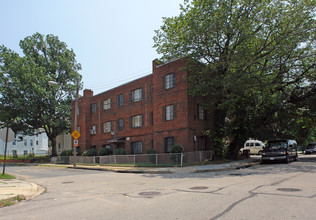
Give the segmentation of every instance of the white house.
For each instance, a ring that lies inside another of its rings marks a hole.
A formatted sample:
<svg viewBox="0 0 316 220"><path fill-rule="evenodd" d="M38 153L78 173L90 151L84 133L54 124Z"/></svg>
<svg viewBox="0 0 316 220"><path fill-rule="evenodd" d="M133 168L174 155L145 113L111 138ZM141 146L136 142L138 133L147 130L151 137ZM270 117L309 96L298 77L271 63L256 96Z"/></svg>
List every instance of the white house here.
<svg viewBox="0 0 316 220"><path fill-rule="evenodd" d="M10 129L9 128L7 150L7 154L8 156L16 154L19 155L28 155L29 153L33 153L36 155L47 155L48 153L48 138L45 132L41 128L39 131L36 135L31 136L25 135L27 136L24 136L20 134L14 134L14 132ZM2 128L4 129L0 129L0 155L4 155L5 151L6 128Z"/></svg>

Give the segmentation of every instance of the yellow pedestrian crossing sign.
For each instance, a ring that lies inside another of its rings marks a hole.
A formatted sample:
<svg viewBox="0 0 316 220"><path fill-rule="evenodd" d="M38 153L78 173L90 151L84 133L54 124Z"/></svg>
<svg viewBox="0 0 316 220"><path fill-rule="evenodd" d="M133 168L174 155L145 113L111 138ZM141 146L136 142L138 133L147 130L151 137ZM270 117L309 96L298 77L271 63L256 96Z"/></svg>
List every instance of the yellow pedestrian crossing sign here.
<svg viewBox="0 0 316 220"><path fill-rule="evenodd" d="M77 140L80 136L80 133L76 130L72 133L72 137Z"/></svg>

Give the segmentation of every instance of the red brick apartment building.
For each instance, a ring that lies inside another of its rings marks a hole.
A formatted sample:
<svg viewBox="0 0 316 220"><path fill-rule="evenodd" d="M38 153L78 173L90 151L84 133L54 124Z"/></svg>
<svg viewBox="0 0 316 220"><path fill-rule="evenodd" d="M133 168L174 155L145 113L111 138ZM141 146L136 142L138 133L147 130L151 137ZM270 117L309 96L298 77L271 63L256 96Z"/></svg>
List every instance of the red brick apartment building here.
<svg viewBox="0 0 316 220"><path fill-rule="evenodd" d="M81 135L78 140L80 153L91 148L95 148L98 150L102 147L109 147L114 150L117 148L124 148L128 154L139 154L146 153L148 149L152 148L158 153L163 153L168 152L173 145L178 144L184 147L184 152L211 150L211 144L207 137L203 135L203 131L209 129L213 129L213 113L204 111L197 98L190 97L187 93L187 86L186 77L189 72L182 70L185 65L185 60L177 60L159 66L156 61L153 61L153 69L152 74L146 76L104 92L93 96L93 91L85 89L83 95L78 102L78 125L77 129ZM74 119L74 101L72 115Z"/></svg>

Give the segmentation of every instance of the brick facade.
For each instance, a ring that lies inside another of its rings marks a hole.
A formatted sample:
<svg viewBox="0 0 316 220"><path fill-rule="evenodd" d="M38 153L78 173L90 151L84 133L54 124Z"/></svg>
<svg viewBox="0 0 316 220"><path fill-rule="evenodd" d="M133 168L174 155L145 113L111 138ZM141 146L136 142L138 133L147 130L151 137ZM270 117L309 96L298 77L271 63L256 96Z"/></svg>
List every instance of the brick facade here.
<svg viewBox="0 0 316 220"><path fill-rule="evenodd" d="M184 152L190 152L200 150L207 150L211 149L211 142L203 135L203 131L209 129L213 129L213 115L211 111L207 113L198 107L199 104L198 99L187 96L187 86L186 77L188 73L182 69L185 65L185 60L178 60L165 64L159 65L153 60L153 73L100 94L94 96L91 90L84 90L84 95L78 101L79 112L78 117L78 129L81 135L79 138L79 152L81 153L87 149L94 148L98 150L102 147L111 147L113 150L119 147L124 148L128 154L139 153L145 153L148 149L152 148L158 153L168 152L168 146L178 144L184 147ZM72 115L74 119L74 101Z"/></svg>

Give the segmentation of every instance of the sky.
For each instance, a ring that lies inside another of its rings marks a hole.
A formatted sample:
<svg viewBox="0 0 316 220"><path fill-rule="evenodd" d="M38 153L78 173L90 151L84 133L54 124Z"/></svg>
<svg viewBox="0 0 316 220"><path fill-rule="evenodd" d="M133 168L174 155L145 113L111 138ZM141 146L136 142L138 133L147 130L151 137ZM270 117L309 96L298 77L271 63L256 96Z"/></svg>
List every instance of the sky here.
<svg viewBox="0 0 316 220"><path fill-rule="evenodd" d="M44 35L51 34L58 36L59 40L65 42L69 49L73 49L76 55L77 62L81 64L83 69L78 72L83 76L83 89L92 89L95 95L130 81L152 73L152 61L157 58L161 57L153 47L154 43L153 38L155 34L154 30L158 30L163 23L163 17L171 17L179 15L180 11L180 4L183 4L183 0L73 0L0 0L0 20L1 24L0 33L0 44L17 52L22 55L19 45L20 40L37 32Z"/></svg>

